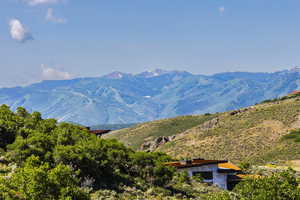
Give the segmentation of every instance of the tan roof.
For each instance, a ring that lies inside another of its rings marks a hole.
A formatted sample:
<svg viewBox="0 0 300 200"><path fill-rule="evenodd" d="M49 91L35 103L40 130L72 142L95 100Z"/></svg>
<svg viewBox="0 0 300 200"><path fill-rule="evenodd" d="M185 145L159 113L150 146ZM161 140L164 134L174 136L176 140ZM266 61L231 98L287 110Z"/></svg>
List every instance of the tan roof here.
<svg viewBox="0 0 300 200"><path fill-rule="evenodd" d="M241 169L235 165L231 163L226 160L214 160L196 159L192 159L194 160L186 161L180 161L164 163L166 164L164 165L171 166L178 168L186 168L200 166L213 164L217 164L219 169L224 170L230 170L241 171Z"/></svg>
<svg viewBox="0 0 300 200"><path fill-rule="evenodd" d="M225 162L227 163L219 163L218 166L220 168L230 169L234 170L241 171L241 169L235 165L229 162Z"/></svg>

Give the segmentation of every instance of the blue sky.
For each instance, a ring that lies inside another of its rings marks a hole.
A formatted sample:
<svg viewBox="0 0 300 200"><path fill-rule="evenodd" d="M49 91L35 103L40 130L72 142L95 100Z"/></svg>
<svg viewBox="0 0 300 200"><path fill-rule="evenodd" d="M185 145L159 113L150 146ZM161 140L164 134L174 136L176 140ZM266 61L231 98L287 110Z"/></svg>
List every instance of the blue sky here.
<svg viewBox="0 0 300 200"><path fill-rule="evenodd" d="M185 70L200 74L209 74L228 71L265 71L270 72L290 68L300 64L300 0L118 0L0 0L0 65L1 69L0 80L0 86L11 86L25 84L45 79L66 79L74 77L91 76L99 76L114 71L119 71L136 73L157 68L176 70Z"/></svg>

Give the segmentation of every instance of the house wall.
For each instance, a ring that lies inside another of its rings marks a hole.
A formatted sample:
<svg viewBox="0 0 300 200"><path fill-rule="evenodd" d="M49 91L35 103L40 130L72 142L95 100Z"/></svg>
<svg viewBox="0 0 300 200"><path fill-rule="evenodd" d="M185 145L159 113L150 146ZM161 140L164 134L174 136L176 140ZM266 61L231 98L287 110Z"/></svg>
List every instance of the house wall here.
<svg viewBox="0 0 300 200"><path fill-rule="evenodd" d="M214 184L217 185L222 188L227 190L227 174L223 173L214 172Z"/></svg>
<svg viewBox="0 0 300 200"><path fill-rule="evenodd" d="M212 181L204 180L204 182L211 182L215 185L219 186L220 188L227 189L227 174L225 173L220 173L216 170L218 170L218 165L216 164L210 164L212 165L207 165L195 167L188 168L182 169L185 170L188 172L189 177L192 177L194 172L201 172L212 171L213 173L213 177Z"/></svg>

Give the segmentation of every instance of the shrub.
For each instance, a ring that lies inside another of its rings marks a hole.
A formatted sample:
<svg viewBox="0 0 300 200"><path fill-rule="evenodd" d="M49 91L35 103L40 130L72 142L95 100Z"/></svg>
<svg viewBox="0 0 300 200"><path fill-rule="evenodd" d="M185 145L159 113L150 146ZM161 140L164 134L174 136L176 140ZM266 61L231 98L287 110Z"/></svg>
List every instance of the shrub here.
<svg viewBox="0 0 300 200"><path fill-rule="evenodd" d="M288 134L284 136L283 135L283 139L289 140L293 140L295 142L300 142L300 129L295 129L297 130L293 130Z"/></svg>
<svg viewBox="0 0 300 200"><path fill-rule="evenodd" d="M80 189L79 184L79 179L74 175L79 173L74 171L68 166L59 164L55 168L51 168L48 163L44 163L40 161L38 157L33 156L28 158L23 167L18 169L10 178L0 178L0 190L2 191L0 195L0 199L25 199L38 200L43 199L47 200L56 199L72 199L85 200L89 199L89 195L85 193Z"/></svg>
<svg viewBox="0 0 300 200"><path fill-rule="evenodd" d="M271 175L271 176L259 178L249 179L237 185L234 191L238 194L243 198L249 200L264 200L275 199L273 200L280 199L293 200L300 199L300 190L295 176L295 172L291 170L283 172Z"/></svg>

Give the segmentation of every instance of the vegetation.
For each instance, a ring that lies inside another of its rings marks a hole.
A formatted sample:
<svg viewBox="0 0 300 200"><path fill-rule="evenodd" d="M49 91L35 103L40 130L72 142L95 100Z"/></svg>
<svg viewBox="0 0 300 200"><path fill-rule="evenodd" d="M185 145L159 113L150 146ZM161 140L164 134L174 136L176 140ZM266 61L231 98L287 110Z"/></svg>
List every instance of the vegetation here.
<svg viewBox="0 0 300 200"><path fill-rule="evenodd" d="M297 130L293 130L288 134L284 136L283 135L283 139L289 140L293 140L295 142L299 143L300 141L300 129L295 129Z"/></svg>
<svg viewBox="0 0 300 200"><path fill-rule="evenodd" d="M296 94L294 94L286 96L280 97L281 98L268 99L261 102L263 103L269 103L283 101L288 99L292 99L295 98L300 97L300 93Z"/></svg>
<svg viewBox="0 0 300 200"><path fill-rule="evenodd" d="M112 139L102 139L90 133L83 127L67 123L58 123L53 119L44 120L38 112L29 113L21 107L14 113L4 104L0 108L0 139L1 143L0 158L0 199L26 199L30 200L51 199L74 199L78 200L93 199L107 199L107 194L110 198L121 199L130 199L139 197L152 199L173 197L178 199L193 198L199 197L211 190L218 190L214 188L209 188L205 185L186 179L172 167L165 166L164 162L170 161L171 157L163 153L155 152L151 153L137 152Z"/></svg>
<svg viewBox="0 0 300 200"><path fill-rule="evenodd" d="M0 177L0 199L29 199L33 200L48 199L75 199L84 200L89 199L89 195L82 190L82 189L78 187L79 183L79 179L75 176L80 171L76 172L69 166L59 164L53 168L50 167L48 163L42 163L37 156L30 156L24 164L24 166L19 168L8 178Z"/></svg>
<svg viewBox="0 0 300 200"><path fill-rule="evenodd" d="M268 200L272 199L273 200L295 200L300 199L300 192L299 183L296 178L295 172L291 170L287 170L280 173L272 174L274 175L264 177L248 179L248 180L242 182L236 186L232 192L222 192L218 193L210 194L208 198L210 200Z"/></svg>

